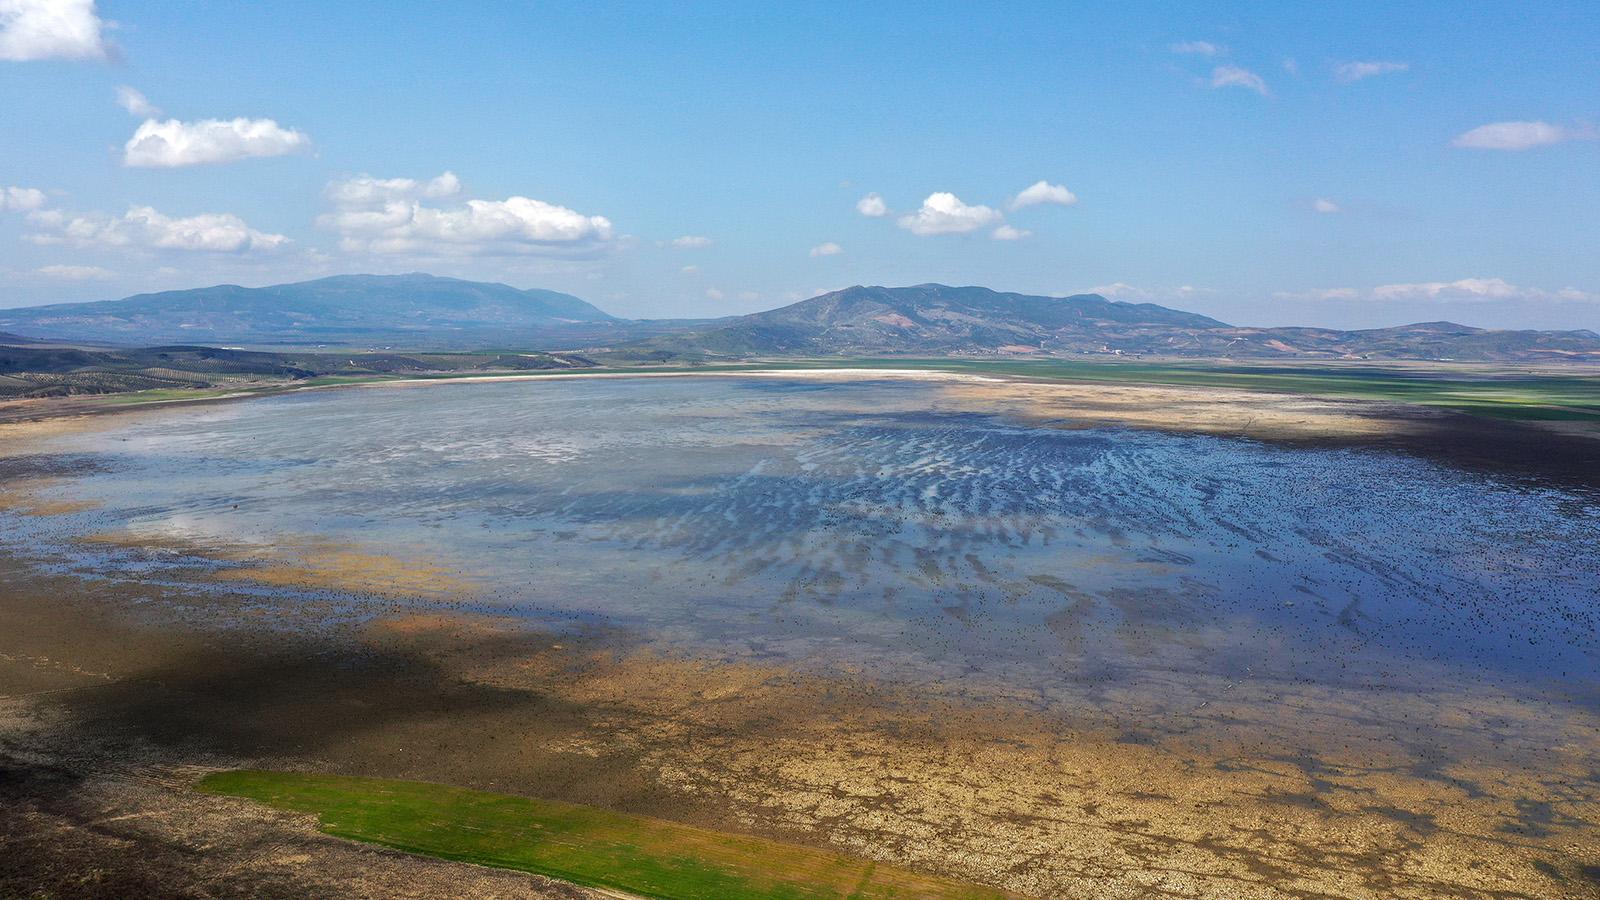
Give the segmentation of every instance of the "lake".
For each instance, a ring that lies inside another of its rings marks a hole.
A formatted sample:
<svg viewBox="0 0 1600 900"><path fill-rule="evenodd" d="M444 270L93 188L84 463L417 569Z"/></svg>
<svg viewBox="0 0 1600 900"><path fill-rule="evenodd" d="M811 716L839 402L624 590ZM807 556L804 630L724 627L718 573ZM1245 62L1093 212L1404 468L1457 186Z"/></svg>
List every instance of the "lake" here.
<svg viewBox="0 0 1600 900"><path fill-rule="evenodd" d="M63 448L93 465L53 494L100 504L94 511L17 522L8 541L36 553L53 546L61 568L193 580L194 560L183 553L112 559L128 550L69 539L120 530L146 541L208 549L335 545L426 565L448 575L447 588L419 586L417 596L525 617L546 628L613 628L666 651L1009 689L1048 704L1077 685L1148 681L1150 672L1342 683L1471 677L1535 689L1599 671L1593 553L1600 544L1600 500L1552 486L1465 473L1388 451L1288 448L1247 440L1113 428L1043 428L965 408L936 381L718 377L544 380L321 391L135 417L115 427L63 439ZM261 586L277 594L328 595L314 584Z"/></svg>

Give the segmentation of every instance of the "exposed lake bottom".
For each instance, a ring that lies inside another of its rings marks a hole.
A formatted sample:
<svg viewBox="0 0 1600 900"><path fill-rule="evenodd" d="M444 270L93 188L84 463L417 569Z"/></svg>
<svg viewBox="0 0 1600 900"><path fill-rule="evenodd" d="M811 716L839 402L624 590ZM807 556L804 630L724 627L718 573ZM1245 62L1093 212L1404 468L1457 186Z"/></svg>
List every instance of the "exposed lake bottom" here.
<svg viewBox="0 0 1600 900"><path fill-rule="evenodd" d="M1345 895L1592 891L1600 776L1596 563L1600 500L1577 489L1460 471L1392 452L1292 448L1243 439L1116 428L1051 429L992 414L933 383L687 380L483 384L302 394L147 418L60 439L51 451L78 462L79 475L38 490L53 515L8 516L6 546L56 577L134 581L203 597L208 590L356 623L370 634L433 634L432 615L469 613L497 634L623 635L627 649L606 664L612 701L655 717L655 731L629 726L643 765L673 791L723 798L747 826L828 833L834 843L970 872L1020 891L1181 889L1210 896L1272 896L1275 884ZM554 671L476 646L459 671L497 684L531 686ZM564 736L545 751L602 755L620 736ZM940 822L964 836L919 849L917 835ZM599 689L587 681L562 689L582 703Z"/></svg>

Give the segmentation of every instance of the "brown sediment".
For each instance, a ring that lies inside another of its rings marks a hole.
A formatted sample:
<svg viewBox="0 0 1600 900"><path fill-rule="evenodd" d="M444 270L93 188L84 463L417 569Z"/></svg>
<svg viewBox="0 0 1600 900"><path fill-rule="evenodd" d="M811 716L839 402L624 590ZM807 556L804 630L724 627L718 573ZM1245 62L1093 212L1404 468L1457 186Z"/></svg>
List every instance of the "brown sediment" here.
<svg viewBox="0 0 1600 900"><path fill-rule="evenodd" d="M1589 487L1600 486L1600 430L1593 423L1508 421L1420 405L1386 401L1329 398L1227 388L1005 379L950 381L941 391L955 408L992 412L1041 426L1078 428L1108 425L1243 438L1301 446L1323 446L1393 450L1485 473L1549 478Z"/></svg>
<svg viewBox="0 0 1600 900"><path fill-rule="evenodd" d="M40 496L41 493L65 483L66 479L56 476L38 476L40 477L7 479L4 483L4 491L0 493L0 512L12 512L30 516L47 516L64 515L91 510L102 506L98 500L55 500Z"/></svg>
<svg viewBox="0 0 1600 900"><path fill-rule="evenodd" d="M119 530L93 533L76 538L79 542L142 550L158 549L197 561L225 563L200 579L221 582L248 582L275 587L315 591L339 591L383 597L401 597L461 601L473 598L479 587L466 576L430 558L425 549L380 552L348 542L316 537L278 538L272 544L231 541L198 542L179 535L147 535L135 531Z"/></svg>
<svg viewBox="0 0 1600 900"><path fill-rule="evenodd" d="M1376 413L1391 413L1394 405L1368 401L1346 401L1225 388L1202 388L1159 385L1007 381L955 382L945 385L941 391L964 408L981 408L1042 424L1070 421L1264 439L1327 439L1370 440L1388 435L1393 429L1388 417Z"/></svg>
<svg viewBox="0 0 1600 900"><path fill-rule="evenodd" d="M242 580L280 587L339 590L393 597L448 597L454 600L471 599L477 588L468 580L445 566L410 553L405 558L325 541L303 541L298 543L276 544L271 549L272 558L218 571L213 577L223 581Z"/></svg>
<svg viewBox="0 0 1600 900"><path fill-rule="evenodd" d="M1600 863L1599 719L1591 707L1560 697L1536 698L1469 681L1423 692L1359 689L1152 671L1139 680L1038 700L954 682L899 684L750 663L721 663L643 651L624 635L560 636L532 631L516 620L440 612L394 613L334 631L294 629L291 606L270 630L243 624L235 612L260 601L40 575L4 558L0 673L5 846L42 854L41 828L68 846L98 842L113 814L123 860L147 857L170 887L199 874L175 863L204 845L246 857L234 825L309 857L290 867L243 862L236 875L328 884L336 867L389 869L392 857L363 861L275 816L184 792L193 766L260 766L422 779L573 801L836 848L1035 896L1383 897L1600 895L1590 867Z"/></svg>

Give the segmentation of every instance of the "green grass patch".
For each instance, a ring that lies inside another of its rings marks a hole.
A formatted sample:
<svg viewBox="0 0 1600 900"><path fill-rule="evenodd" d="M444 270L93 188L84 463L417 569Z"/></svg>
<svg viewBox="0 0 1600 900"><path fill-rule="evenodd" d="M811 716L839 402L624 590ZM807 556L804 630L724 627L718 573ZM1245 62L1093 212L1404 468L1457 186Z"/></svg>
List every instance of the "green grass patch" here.
<svg viewBox="0 0 1600 900"><path fill-rule="evenodd" d="M323 832L423 855L542 874L588 886L610 888L658 898L922 898L1000 898L1004 892L949 881L849 856L747 836L720 833L665 821L570 804L426 783L303 773L243 770L210 774L198 784L201 791L251 799L276 808L317 815Z"/></svg>

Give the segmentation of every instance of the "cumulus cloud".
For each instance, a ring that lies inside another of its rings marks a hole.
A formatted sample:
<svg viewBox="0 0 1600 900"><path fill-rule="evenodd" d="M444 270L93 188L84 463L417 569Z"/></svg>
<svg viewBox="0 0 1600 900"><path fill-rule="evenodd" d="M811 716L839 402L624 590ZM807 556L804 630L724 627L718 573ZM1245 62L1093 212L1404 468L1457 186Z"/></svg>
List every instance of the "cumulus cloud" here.
<svg viewBox="0 0 1600 900"><path fill-rule="evenodd" d="M176 167L233 162L250 158L279 156L309 150L310 138L302 132L281 126L273 120L236 118L229 120L206 119L192 122L148 119L141 124L124 147L124 164L131 167Z"/></svg>
<svg viewBox="0 0 1600 900"><path fill-rule="evenodd" d="M1449 282L1402 283L1377 286L1372 291L1373 298L1381 300L1398 299L1433 299L1449 297L1487 299L1506 299L1523 295L1526 291L1499 278L1468 278Z"/></svg>
<svg viewBox="0 0 1600 900"><path fill-rule="evenodd" d="M708 288L705 292L705 296L709 299L716 301L724 300L725 296L724 292L719 289L712 287L714 288Z"/></svg>
<svg viewBox="0 0 1600 900"><path fill-rule="evenodd" d="M1238 87L1252 90L1264 96L1269 94L1267 86L1263 79L1255 73L1237 66L1226 65L1213 68L1210 84L1211 88Z"/></svg>
<svg viewBox="0 0 1600 900"><path fill-rule="evenodd" d="M453 172L447 171L427 181L403 178L379 179L366 175L359 175L330 184L326 191L327 198L336 206L345 207L382 204L395 201L411 201L421 198L436 199L454 196L461 191L460 181Z"/></svg>
<svg viewBox="0 0 1600 900"><path fill-rule="evenodd" d="M36 230L27 237L36 244L164 250L203 251L226 253L277 249L290 241L284 235L265 233L251 228L238 216L227 213L207 213L186 217L169 217L148 206L131 208L120 216L97 213L70 215L57 210L40 210L30 213L29 220Z"/></svg>
<svg viewBox="0 0 1600 900"><path fill-rule="evenodd" d="M1141 287L1119 281L1095 286L1074 293L1098 294L1109 299L1133 302L1180 302L1218 293L1215 289L1186 285L1156 289Z"/></svg>
<svg viewBox="0 0 1600 900"><path fill-rule="evenodd" d="M951 192L934 192L926 198L917 212L901 217L898 221L898 226L920 236L971 232L999 222L1002 217L999 212L987 206L966 204Z"/></svg>
<svg viewBox="0 0 1600 900"><path fill-rule="evenodd" d="M10 210L28 212L42 208L46 201L45 193L37 189L11 186L0 188L0 210Z"/></svg>
<svg viewBox="0 0 1600 900"><path fill-rule="evenodd" d="M1226 52L1224 48L1210 42L1197 40L1180 42L1169 45L1169 49L1172 53L1208 56L1214 56Z"/></svg>
<svg viewBox="0 0 1600 900"><path fill-rule="evenodd" d="M80 59L106 58L109 49L102 34L106 24L97 16L94 0L0 0L0 60L25 61L53 58Z"/></svg>
<svg viewBox="0 0 1600 900"><path fill-rule="evenodd" d="M700 273L700 267L696 265L687 265L680 268L680 273L686 275L694 275Z"/></svg>
<svg viewBox="0 0 1600 900"><path fill-rule="evenodd" d="M1040 180L1017 194L1010 203L1010 209L1016 210L1035 205L1052 204L1067 206L1077 203L1078 198L1064 186L1050 183Z"/></svg>
<svg viewBox="0 0 1600 900"><path fill-rule="evenodd" d="M1336 79L1345 83L1352 83L1370 77L1408 71L1409 63L1385 61L1352 61L1337 65L1334 70Z"/></svg>
<svg viewBox="0 0 1600 900"><path fill-rule="evenodd" d="M709 247L715 242L708 237L695 235L686 235L675 238L668 242L671 247L682 249L691 249Z"/></svg>
<svg viewBox="0 0 1600 900"><path fill-rule="evenodd" d="M863 216L876 218L888 215L888 209L884 200L879 194L874 192L866 195L856 202L856 210Z"/></svg>
<svg viewBox="0 0 1600 900"><path fill-rule="evenodd" d="M71 281L103 280L113 277L114 273L101 267L95 266L69 265L48 265L35 269L36 273L50 278Z"/></svg>
<svg viewBox="0 0 1600 900"><path fill-rule="evenodd" d="M1385 284L1367 289L1337 288L1275 293L1275 298L1292 300L1358 300L1384 302L1413 301L1470 302L1515 301L1600 302L1600 295L1569 287L1553 290L1517 285L1500 278L1475 277L1448 281Z"/></svg>
<svg viewBox="0 0 1600 900"><path fill-rule="evenodd" d="M130 86L123 85L116 89L117 103L132 115L144 118L154 117L161 115L161 110L150 102L140 91Z"/></svg>
<svg viewBox="0 0 1600 900"><path fill-rule="evenodd" d="M991 233L992 238L996 240L1007 241L1011 241L1020 240L1031 235L1032 231L1018 229L1008 224L1002 224Z"/></svg>
<svg viewBox="0 0 1600 900"><path fill-rule="evenodd" d="M1575 140L1593 140L1598 135L1594 129L1582 128L1571 128L1540 121L1506 121L1482 125L1457 136L1452 142L1453 146L1463 148L1518 151Z"/></svg>
<svg viewBox="0 0 1600 900"><path fill-rule="evenodd" d="M460 193L460 182L448 172L427 182L410 179L378 179L364 175L331 184L326 194L334 209L318 218L318 225L339 233L342 248L349 252L458 256L503 255L592 256L614 245L613 225L607 217L583 215L572 209L519 195L500 200L470 199L452 206L429 205L423 201L452 197Z"/></svg>
<svg viewBox="0 0 1600 900"><path fill-rule="evenodd" d="M1341 206L1333 200L1325 198L1317 198L1312 202L1312 207L1315 212L1322 214L1332 214L1342 212Z"/></svg>
<svg viewBox="0 0 1600 900"><path fill-rule="evenodd" d="M842 246L834 242L825 242L810 249L809 254L812 258L836 255L843 253Z"/></svg>

